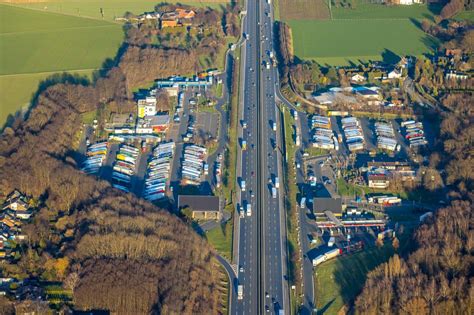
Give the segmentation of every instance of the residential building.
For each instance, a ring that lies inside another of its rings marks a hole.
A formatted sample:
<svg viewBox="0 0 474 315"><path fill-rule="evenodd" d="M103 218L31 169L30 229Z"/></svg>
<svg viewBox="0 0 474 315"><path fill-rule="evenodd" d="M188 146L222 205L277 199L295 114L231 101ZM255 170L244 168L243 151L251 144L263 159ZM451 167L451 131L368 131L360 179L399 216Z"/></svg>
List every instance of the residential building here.
<svg viewBox="0 0 474 315"><path fill-rule="evenodd" d="M362 83L366 81L366 80L365 76L362 75L358 73L357 73L353 75L352 74L351 81L351 82L356 83Z"/></svg>
<svg viewBox="0 0 474 315"><path fill-rule="evenodd" d="M390 182L388 177L387 174L383 173L368 173L368 184L369 188L381 189L385 189L389 187Z"/></svg>
<svg viewBox="0 0 474 315"><path fill-rule="evenodd" d="M206 219L219 220L221 217L221 201L219 197L215 196L188 195L187 195L178 195L178 209L190 208L192 214L192 218L198 220L202 219Z"/></svg>
<svg viewBox="0 0 474 315"><path fill-rule="evenodd" d="M397 69L396 69L392 70L392 71L388 73L388 79L398 79L402 77L402 72Z"/></svg>

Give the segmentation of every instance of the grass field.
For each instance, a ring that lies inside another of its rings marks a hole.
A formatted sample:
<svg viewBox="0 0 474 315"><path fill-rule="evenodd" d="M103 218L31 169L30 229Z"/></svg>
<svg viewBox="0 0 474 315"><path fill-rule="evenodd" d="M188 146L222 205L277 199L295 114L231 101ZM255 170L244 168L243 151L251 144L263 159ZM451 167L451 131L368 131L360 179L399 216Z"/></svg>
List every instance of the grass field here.
<svg viewBox="0 0 474 315"><path fill-rule="evenodd" d="M302 59L313 59L322 64L339 65L345 65L351 62L357 63L369 60L382 60L385 56L396 55L420 55L431 51L437 45L437 41L432 37L428 36L409 19L392 20L388 19L366 19L364 20L292 20L288 22L292 30L295 55Z"/></svg>
<svg viewBox="0 0 474 315"><path fill-rule="evenodd" d="M433 5L388 6L368 3L364 0L356 0L355 8L332 7L330 11L326 0L279 0L280 18L291 26L295 55L301 59L312 59L324 65L345 65L373 60L387 60L387 56L404 55L420 55L431 52L437 47L438 41L421 30L420 21L425 18L433 20L435 14L439 14L441 6Z"/></svg>
<svg viewBox="0 0 474 315"><path fill-rule="evenodd" d="M316 268L315 282L316 288L315 294L316 300L316 306L319 311L318 314L332 315L338 314L338 311L347 303L354 299L364 285L367 273L372 270L380 264L387 261L394 254L394 250L391 244L387 244L380 249L374 247L358 253L329 261L321 265Z"/></svg>
<svg viewBox="0 0 474 315"><path fill-rule="evenodd" d="M103 9L104 19L109 21L113 21L115 17L121 17L128 11L137 14L153 10L154 6L161 2L189 4L190 5L198 7L205 7L207 6L217 8L230 2L227 0L208 0L204 1L196 0L167 0L165 1L155 0L72 0L64 0L60 1L49 1L37 3L19 3L15 5L50 12L58 12L58 13L102 19L100 11L101 7Z"/></svg>
<svg viewBox="0 0 474 315"><path fill-rule="evenodd" d="M37 11L6 5L0 5L0 110L0 126L4 123L8 115L28 107L32 95L37 89L39 83L56 72L66 71L90 77L94 69L100 68L104 60L109 57L114 57L123 39L123 33L120 25L110 22Z"/></svg>

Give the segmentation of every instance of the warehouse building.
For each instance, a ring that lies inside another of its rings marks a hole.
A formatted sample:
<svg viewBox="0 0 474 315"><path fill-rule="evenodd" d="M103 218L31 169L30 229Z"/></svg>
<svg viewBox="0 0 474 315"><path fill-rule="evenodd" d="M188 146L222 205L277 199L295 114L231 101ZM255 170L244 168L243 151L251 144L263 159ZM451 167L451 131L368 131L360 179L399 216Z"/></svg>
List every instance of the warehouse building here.
<svg viewBox="0 0 474 315"><path fill-rule="evenodd" d="M189 208L192 212L192 218L197 220L208 219L217 220L221 219L221 210L220 212L221 203L220 198L216 196L187 195L178 195L178 208L180 209Z"/></svg>

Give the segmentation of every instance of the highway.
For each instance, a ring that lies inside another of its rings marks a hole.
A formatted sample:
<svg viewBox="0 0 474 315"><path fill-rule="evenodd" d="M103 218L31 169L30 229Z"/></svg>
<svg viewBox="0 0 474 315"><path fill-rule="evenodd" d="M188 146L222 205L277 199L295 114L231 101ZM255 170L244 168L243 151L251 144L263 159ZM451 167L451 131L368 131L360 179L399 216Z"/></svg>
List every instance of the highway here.
<svg viewBox="0 0 474 315"><path fill-rule="evenodd" d="M251 215L246 214L239 220L238 252L234 258L238 265L238 283L243 286L243 296L242 300L232 299L232 303L237 303L230 308L237 314L261 314L265 313L280 314L289 314L289 293L286 279L287 269L287 255L285 213L283 205L283 196L280 192L283 188L281 145L281 129L278 112L275 101L275 87L278 82L277 69L263 64L270 61L269 52L273 50L272 18L271 5L264 1L247 1L247 13L243 27L246 40L243 46L241 58L241 119L239 127L239 143L241 147L237 170L240 192L237 203L245 209L247 204L251 205ZM242 150L242 141L246 141L246 150ZM280 183L279 188L275 187L276 177ZM241 186L245 180L245 189ZM271 193L274 187L276 194Z"/></svg>

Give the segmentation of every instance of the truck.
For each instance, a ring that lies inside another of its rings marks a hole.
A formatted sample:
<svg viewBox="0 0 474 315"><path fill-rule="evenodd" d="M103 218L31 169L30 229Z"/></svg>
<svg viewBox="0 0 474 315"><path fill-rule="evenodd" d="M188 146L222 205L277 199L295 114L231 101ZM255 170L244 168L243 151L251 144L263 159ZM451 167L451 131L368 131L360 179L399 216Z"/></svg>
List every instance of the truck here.
<svg viewBox="0 0 474 315"><path fill-rule="evenodd" d="M330 237L329 241L328 242L328 247L332 247L335 243L335 239L334 237Z"/></svg>
<svg viewBox="0 0 474 315"><path fill-rule="evenodd" d="M244 192L245 192L246 185L245 180L241 180L241 191Z"/></svg>
<svg viewBox="0 0 474 315"><path fill-rule="evenodd" d="M244 140L242 140L242 150L246 150L247 148L247 142Z"/></svg>
<svg viewBox="0 0 474 315"><path fill-rule="evenodd" d="M237 292L238 290L238 300L242 300L243 298L243 285L238 285Z"/></svg>
<svg viewBox="0 0 474 315"><path fill-rule="evenodd" d="M272 197L275 198L276 198L277 192L275 187L272 187Z"/></svg>
<svg viewBox="0 0 474 315"><path fill-rule="evenodd" d="M300 208L304 209L305 207L306 201L306 197L302 197L300 201Z"/></svg>
<svg viewBox="0 0 474 315"><path fill-rule="evenodd" d="M274 179L275 184L275 188L279 188L279 179L280 178L276 177Z"/></svg>
<svg viewBox="0 0 474 315"><path fill-rule="evenodd" d="M276 131L277 129L277 127L276 122L273 122L272 127L273 131Z"/></svg>
<svg viewBox="0 0 474 315"><path fill-rule="evenodd" d="M251 216L252 212L251 211L251 204L249 203L247 203L246 208L246 214L247 216Z"/></svg>

